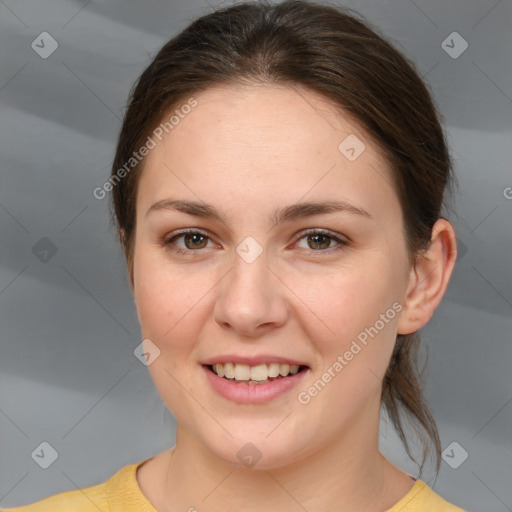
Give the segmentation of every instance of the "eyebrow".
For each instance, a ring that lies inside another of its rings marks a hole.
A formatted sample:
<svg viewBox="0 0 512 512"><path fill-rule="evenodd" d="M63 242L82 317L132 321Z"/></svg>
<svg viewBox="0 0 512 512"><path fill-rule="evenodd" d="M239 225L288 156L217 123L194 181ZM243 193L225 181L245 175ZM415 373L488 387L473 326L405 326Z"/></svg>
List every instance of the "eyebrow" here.
<svg viewBox="0 0 512 512"><path fill-rule="evenodd" d="M329 200L327 201L317 201L303 202L276 209L269 217L270 222L274 224L278 224L312 216L336 212L345 212L371 219L372 215L362 208L353 205L344 201L337 201ZM214 219L224 223L223 215L212 205L203 202L171 199L164 199L153 204L146 212L146 216L153 211L166 210L176 210L197 217Z"/></svg>

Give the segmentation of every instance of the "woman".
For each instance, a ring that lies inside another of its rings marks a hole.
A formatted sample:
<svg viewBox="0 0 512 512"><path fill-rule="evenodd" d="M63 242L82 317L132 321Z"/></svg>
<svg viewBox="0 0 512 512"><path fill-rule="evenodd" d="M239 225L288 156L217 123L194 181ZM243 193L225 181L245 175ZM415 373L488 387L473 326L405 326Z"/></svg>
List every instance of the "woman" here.
<svg viewBox="0 0 512 512"><path fill-rule="evenodd" d="M228 510L461 511L384 458L378 448L379 411L383 405L408 450L404 413L427 436L421 466L432 448L439 469L440 443L435 423L425 404L414 363L418 330L426 324L443 297L457 256L453 226L441 216L444 192L452 176L444 135L429 93L410 63L371 28L343 10L300 1L288 1L280 4L244 3L199 18L163 47L134 87L122 128L108 189L112 191L114 218L125 254L144 344L144 357L158 391L177 422L176 446L166 452L124 468L104 484L64 493L16 510L207 511Z"/></svg>

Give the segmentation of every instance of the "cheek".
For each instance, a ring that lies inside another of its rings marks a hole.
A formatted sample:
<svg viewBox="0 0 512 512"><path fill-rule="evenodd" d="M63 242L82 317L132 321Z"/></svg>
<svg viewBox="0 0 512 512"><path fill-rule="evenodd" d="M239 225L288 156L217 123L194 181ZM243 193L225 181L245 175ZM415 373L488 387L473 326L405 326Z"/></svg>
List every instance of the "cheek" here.
<svg viewBox="0 0 512 512"><path fill-rule="evenodd" d="M150 254L145 254L140 253L134 260L134 297L143 336L152 339L155 344L170 347L174 338L178 338L186 344L187 335L185 331L193 330L197 323L188 321L190 315L199 313L199 299L204 294L206 285L195 275L186 269L172 268L160 259L156 258Z"/></svg>
<svg viewBox="0 0 512 512"><path fill-rule="evenodd" d="M329 292L320 295L321 288L310 283L309 290L310 304L314 304L315 312L319 312L322 322L318 321L309 324L308 338L313 341L319 358L314 378L299 390L298 400L302 407L306 407L312 417L330 417L335 431L336 426L347 421L368 405L379 402L381 381L386 372L395 342L398 320L401 307L398 287L393 284L393 273L376 267L366 267L365 272L348 272L330 280Z"/></svg>
<svg viewBox="0 0 512 512"><path fill-rule="evenodd" d="M190 271L185 272L167 267L165 263L152 261L150 255L140 255L134 264L135 274L134 295L143 339L150 339L159 350L159 356L148 366L148 370L157 389L168 409L182 421L186 423L192 418L196 412L186 389L192 391L194 382L190 374L190 362L195 360L193 352L200 334L200 329L204 322L201 316L205 314L204 305L201 300L208 288L202 283L198 276L192 278ZM193 391L194 396L201 396L197 391Z"/></svg>
<svg viewBox="0 0 512 512"><path fill-rule="evenodd" d="M393 310L393 304L398 302L401 296L400 291L393 276L393 272L374 263L370 266L363 266L359 269L342 269L327 280L317 281L312 280L304 283L300 287L305 298L304 302L316 316L316 321L309 322L309 328L314 330L317 334L312 339L323 340L334 349L341 349L353 339L376 324L379 331L391 331L397 324L397 305ZM312 318L311 314L307 317Z"/></svg>
<svg viewBox="0 0 512 512"><path fill-rule="evenodd" d="M321 411L333 404L344 404L343 408L333 410L329 413L343 421L366 403L372 395L375 400L380 396L380 382L386 372L395 342L399 316L402 306L400 302L401 295L396 272L386 264L379 264L379 260L374 260L372 265L362 265L360 270L346 268L331 277L327 291L313 282L308 283L309 303L321 319L302 327L308 330L308 338L314 342L319 361L316 377L325 383L313 383L314 389L304 389L303 401L311 400Z"/></svg>

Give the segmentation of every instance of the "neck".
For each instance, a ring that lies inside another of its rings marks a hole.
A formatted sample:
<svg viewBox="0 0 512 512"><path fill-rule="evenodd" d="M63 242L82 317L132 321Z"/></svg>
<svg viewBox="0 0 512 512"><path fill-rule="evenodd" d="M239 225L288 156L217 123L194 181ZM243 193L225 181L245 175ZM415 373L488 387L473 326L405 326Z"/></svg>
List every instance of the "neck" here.
<svg viewBox="0 0 512 512"><path fill-rule="evenodd" d="M178 423L176 445L166 461L166 474L158 510L225 511L228 505L253 512L273 510L292 511L303 509L311 512L316 510L329 511L359 512L363 510L384 511L391 507L409 491L413 484L411 479L382 456L378 449L379 408L370 417L366 417L350 426L333 440L326 440L325 445L310 455L292 464L269 469L247 468L233 465L217 457L187 429Z"/></svg>

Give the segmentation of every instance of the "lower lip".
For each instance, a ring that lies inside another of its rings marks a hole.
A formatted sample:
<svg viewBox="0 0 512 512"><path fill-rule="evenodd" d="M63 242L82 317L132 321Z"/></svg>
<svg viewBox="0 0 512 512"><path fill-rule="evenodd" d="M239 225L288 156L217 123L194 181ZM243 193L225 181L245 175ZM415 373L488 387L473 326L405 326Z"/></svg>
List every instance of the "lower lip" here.
<svg viewBox="0 0 512 512"><path fill-rule="evenodd" d="M297 386L309 369L305 369L295 375L291 375L273 380L263 384L246 384L234 382L219 376L203 365L203 369L209 382L215 391L222 396L227 399L237 403L261 403L268 402L283 394Z"/></svg>

